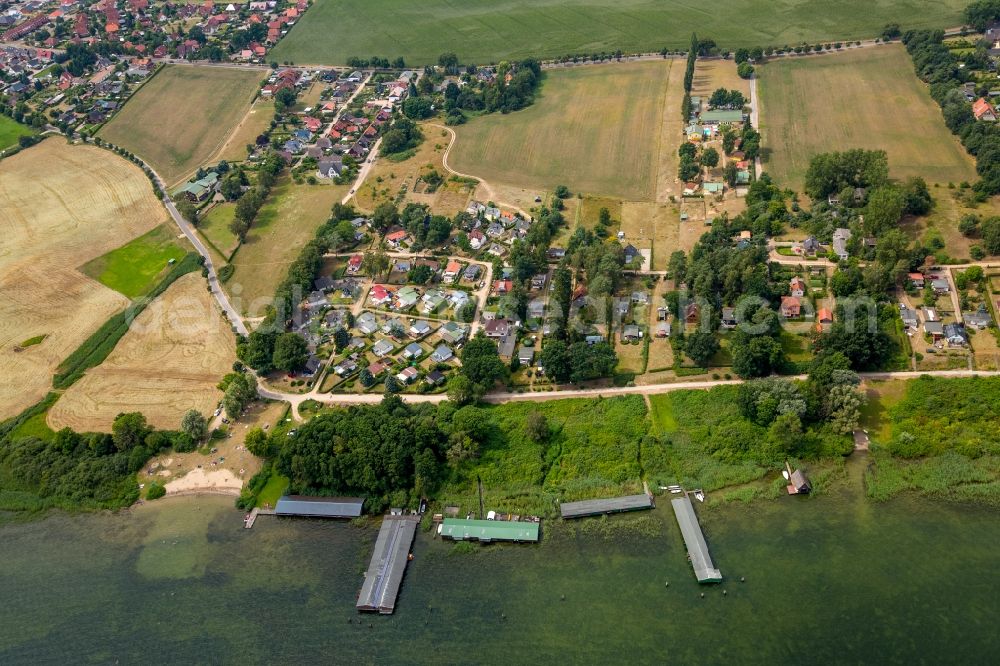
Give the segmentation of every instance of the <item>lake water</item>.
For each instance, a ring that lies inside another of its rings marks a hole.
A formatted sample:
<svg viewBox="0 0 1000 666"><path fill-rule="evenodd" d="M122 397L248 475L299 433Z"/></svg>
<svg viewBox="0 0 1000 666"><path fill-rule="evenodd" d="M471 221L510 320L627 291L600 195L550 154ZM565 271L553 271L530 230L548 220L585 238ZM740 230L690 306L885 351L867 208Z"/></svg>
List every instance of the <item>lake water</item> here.
<svg viewBox="0 0 1000 666"><path fill-rule="evenodd" d="M55 516L42 521L0 528L0 663L383 663L653 663L996 663L1000 652L1000 583L1000 514L992 510L907 498L880 505L865 501L856 479L825 495L740 506L697 506L716 563L728 580L720 586L700 587L695 583L668 500L646 515L622 516L586 527L543 523L543 544L478 547L474 553L456 553L453 546L420 532L393 617L359 616L353 607L377 530L324 521L260 518L254 530L242 530L241 515L227 498L170 498L118 515Z"/></svg>

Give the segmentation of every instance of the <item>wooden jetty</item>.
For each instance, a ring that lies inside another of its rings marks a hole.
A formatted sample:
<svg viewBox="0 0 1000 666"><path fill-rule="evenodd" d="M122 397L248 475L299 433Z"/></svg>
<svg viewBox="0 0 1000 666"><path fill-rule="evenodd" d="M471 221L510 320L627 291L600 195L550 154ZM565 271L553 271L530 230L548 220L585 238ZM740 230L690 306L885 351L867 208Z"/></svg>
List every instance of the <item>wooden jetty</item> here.
<svg viewBox="0 0 1000 666"><path fill-rule="evenodd" d="M722 582L722 574L713 564L703 533L693 506L686 492L682 497L671 500L671 504L681 531L698 583L713 583Z"/></svg>
<svg viewBox="0 0 1000 666"><path fill-rule="evenodd" d="M573 502L560 503L561 518L568 519L640 510L653 508L654 504L652 498L648 493L614 498L588 500Z"/></svg>
<svg viewBox="0 0 1000 666"><path fill-rule="evenodd" d="M259 515L275 515L275 511L270 509L262 509L255 507L245 519L244 525L245 529L252 529Z"/></svg>

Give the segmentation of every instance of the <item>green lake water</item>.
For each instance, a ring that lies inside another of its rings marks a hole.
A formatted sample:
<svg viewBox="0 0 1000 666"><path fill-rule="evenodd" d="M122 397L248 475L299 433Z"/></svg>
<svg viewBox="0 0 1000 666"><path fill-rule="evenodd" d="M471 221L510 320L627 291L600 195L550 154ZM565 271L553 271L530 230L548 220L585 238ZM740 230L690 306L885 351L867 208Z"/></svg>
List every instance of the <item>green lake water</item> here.
<svg viewBox="0 0 1000 666"><path fill-rule="evenodd" d="M0 664L81 663L330 663L345 664L578 663L683 664L706 663L997 663L1000 652L1000 583L1000 512L908 497L883 504L868 503L854 480L823 496L733 506L697 506L715 562L727 579L721 586L697 586L666 497L651 514L610 518L613 529L543 523L543 544L483 547L472 553L453 553L453 546L420 532L393 617L358 615L353 608L377 530L324 521L260 518L254 530L245 530L229 498L170 498L117 515L60 516L0 528Z"/></svg>

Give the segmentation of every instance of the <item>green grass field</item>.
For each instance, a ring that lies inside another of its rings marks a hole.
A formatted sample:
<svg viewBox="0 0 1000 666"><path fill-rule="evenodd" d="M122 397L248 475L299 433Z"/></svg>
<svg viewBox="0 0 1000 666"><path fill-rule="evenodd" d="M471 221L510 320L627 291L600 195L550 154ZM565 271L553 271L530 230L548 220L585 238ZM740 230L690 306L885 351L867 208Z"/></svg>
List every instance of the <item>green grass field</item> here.
<svg viewBox="0 0 1000 666"><path fill-rule="evenodd" d="M482 479L486 505L494 509L550 515L556 513L558 500L571 500L641 491L640 442L648 427L643 399L639 395L600 400L572 399L531 403L510 403L481 409L489 420L481 435L484 442L479 458L463 465L436 495L443 504L457 504L466 510L478 509L477 477ZM525 435L524 420L534 411L546 416L551 434L542 442L534 442Z"/></svg>
<svg viewBox="0 0 1000 666"><path fill-rule="evenodd" d="M976 179L973 160L946 127L939 108L914 73L911 61L902 46L894 45L839 54L775 60L760 67L761 120L766 169L783 185L801 189L810 158L817 153L855 148L884 149L888 154L891 175L898 178L921 176L930 183L957 182Z"/></svg>
<svg viewBox="0 0 1000 666"><path fill-rule="evenodd" d="M261 208L248 235L231 262L235 267L235 272L225 285L226 290L234 297L234 306L249 316L259 316L265 307L271 304L277 285L285 278L288 266L297 258L303 245L313 238L317 228L329 218L332 205L341 200L348 190L348 186L325 183L316 185L297 185L287 179L282 179L271 191L269 198Z"/></svg>
<svg viewBox="0 0 1000 666"><path fill-rule="evenodd" d="M199 220L198 231L219 254L223 258L227 260L239 245L239 239L227 228L234 218L235 210L235 204L225 203L216 206L206 215Z"/></svg>
<svg viewBox="0 0 1000 666"><path fill-rule="evenodd" d="M181 182L201 165L213 159L249 109L259 83L265 77L262 72L227 68L178 66L167 66L142 87L98 134L101 138L130 150L152 164L169 185Z"/></svg>
<svg viewBox="0 0 1000 666"><path fill-rule="evenodd" d="M886 23L899 22L907 28L958 26L965 0L930 2L926 0L847 0L831 3L814 0L734 0L721 7L675 0L471 0L456 4L447 0L426 0L416 3L399 0L318 0L270 54L268 59L299 64L343 64L349 56L404 56L409 66L436 63L440 53L454 51L463 62L485 63L530 56L557 57L572 53L654 50L687 47L692 30L730 49L740 46L778 46L806 41L875 37Z"/></svg>
<svg viewBox="0 0 1000 666"><path fill-rule="evenodd" d="M169 268L169 260L179 261L187 254L186 250L181 247L172 232L173 228L162 225L126 244L89 262L82 267L83 272L94 279L132 299L145 295L156 285Z"/></svg>
<svg viewBox="0 0 1000 666"><path fill-rule="evenodd" d="M16 145L20 137L29 135L34 132L30 127L23 125L4 115L0 115L0 150Z"/></svg>
<svg viewBox="0 0 1000 666"><path fill-rule="evenodd" d="M516 113L485 115L456 128L457 139L449 157L449 165L457 171L481 177L488 181L535 188L565 184L573 191L635 199L648 199L654 192L658 165L660 128L664 117L664 104L671 61L656 61L629 64L597 66L548 72L534 105Z"/></svg>

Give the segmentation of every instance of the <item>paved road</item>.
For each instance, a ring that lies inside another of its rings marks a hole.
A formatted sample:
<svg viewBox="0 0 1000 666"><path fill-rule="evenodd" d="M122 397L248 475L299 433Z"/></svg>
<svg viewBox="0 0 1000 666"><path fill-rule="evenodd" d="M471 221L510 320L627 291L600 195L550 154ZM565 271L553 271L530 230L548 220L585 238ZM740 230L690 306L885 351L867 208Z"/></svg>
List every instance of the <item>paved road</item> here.
<svg viewBox="0 0 1000 666"><path fill-rule="evenodd" d="M751 126L759 132L761 131L759 119L759 98L757 92L757 77L755 72L750 78L749 82L750 100L750 120ZM760 178L763 172L762 162L759 154L755 159L754 163L755 171L755 178Z"/></svg>
<svg viewBox="0 0 1000 666"><path fill-rule="evenodd" d="M485 402L498 403L521 401L544 401L557 399L611 397L627 395L654 395L683 390L703 390L717 386L742 384L743 380L725 380L693 381L643 386L572 389L558 391L517 393L505 392L489 394L483 398ZM301 420L298 411L299 404L309 400L331 405L378 404L384 397L380 394L288 394L262 386L257 390L262 398L290 402L296 420ZM1000 376L1000 371L941 370L920 372L914 371L859 373L863 380L914 379L925 375L939 377ZM438 403L448 399L446 394L423 395L419 394L400 394L402 400L412 403ZM804 380L808 375L784 376L784 379Z"/></svg>
<svg viewBox="0 0 1000 666"><path fill-rule="evenodd" d="M248 331L241 317L229 300L228 296L221 287L211 255L192 228L179 212L170 198L166 185L161 177L150 164L144 162L140 157L136 156L143 166L149 169L153 176L154 180L163 193L162 202L176 224L198 253L204 260L204 265L208 274L208 283L213 296L231 324L238 333L244 336L248 335Z"/></svg>

